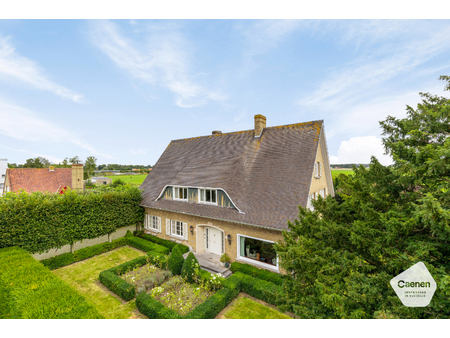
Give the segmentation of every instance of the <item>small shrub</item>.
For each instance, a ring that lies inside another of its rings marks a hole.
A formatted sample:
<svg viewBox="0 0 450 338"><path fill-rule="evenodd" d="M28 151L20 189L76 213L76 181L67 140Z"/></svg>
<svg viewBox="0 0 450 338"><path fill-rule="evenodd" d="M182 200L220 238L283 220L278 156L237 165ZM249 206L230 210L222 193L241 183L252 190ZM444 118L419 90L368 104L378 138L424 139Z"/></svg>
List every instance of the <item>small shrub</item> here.
<svg viewBox="0 0 450 338"><path fill-rule="evenodd" d="M195 280L196 268L199 268L200 266L196 258L192 252L190 252L187 257L183 264L181 272L181 276L185 281L189 283L193 283Z"/></svg>
<svg viewBox="0 0 450 338"><path fill-rule="evenodd" d="M262 269L257 268L248 264L245 264L237 262L232 262L230 269L233 272L240 272L250 276L255 277L259 279L271 282L281 286L283 284L283 280L286 276L277 273Z"/></svg>
<svg viewBox="0 0 450 338"><path fill-rule="evenodd" d="M221 256L220 261L220 262L225 263L230 263L231 261L231 260L227 253L225 253Z"/></svg>
<svg viewBox="0 0 450 338"><path fill-rule="evenodd" d="M184 261L184 259L178 245L176 246L175 246L171 253L169 257L168 263L168 267L169 271L171 271L173 275L179 275L181 272Z"/></svg>
<svg viewBox="0 0 450 338"><path fill-rule="evenodd" d="M154 265L159 268L162 269L166 270L167 268L169 256L157 252L153 252L149 251L151 252L147 252L148 258L150 264Z"/></svg>

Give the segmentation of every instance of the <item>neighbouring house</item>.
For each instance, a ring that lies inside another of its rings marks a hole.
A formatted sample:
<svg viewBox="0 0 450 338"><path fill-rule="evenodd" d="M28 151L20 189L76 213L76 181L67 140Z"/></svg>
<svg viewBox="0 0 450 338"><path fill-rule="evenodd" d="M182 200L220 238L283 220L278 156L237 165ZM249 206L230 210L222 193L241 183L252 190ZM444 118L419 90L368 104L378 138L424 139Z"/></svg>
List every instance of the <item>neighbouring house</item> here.
<svg viewBox="0 0 450 338"><path fill-rule="evenodd" d="M1 197L3 193L3 189L5 181L7 165L7 159L0 159L0 195Z"/></svg>
<svg viewBox="0 0 450 338"><path fill-rule="evenodd" d="M141 186L143 197L141 204L146 213L144 227L147 233L187 245L196 253L206 253L217 255L228 254L232 261L237 261L279 272L279 263L272 243L282 239L282 230L288 229L287 222L298 217L298 205L312 209L311 200L320 196L334 195L334 191L325 136L323 120L272 127L266 127L266 117L256 114L254 129L228 133L213 130L212 135L171 141Z"/></svg>
<svg viewBox="0 0 450 338"><path fill-rule="evenodd" d="M56 168L52 167L43 169L39 168L21 168L7 169L6 171L5 184L2 192L18 192L22 190L29 193L34 192L63 193L68 188L80 190L84 190L83 171L83 164L72 164L71 168Z"/></svg>
<svg viewBox="0 0 450 338"><path fill-rule="evenodd" d="M112 183L112 179L111 178L103 177L91 177L90 179L93 184L98 185L108 185Z"/></svg>

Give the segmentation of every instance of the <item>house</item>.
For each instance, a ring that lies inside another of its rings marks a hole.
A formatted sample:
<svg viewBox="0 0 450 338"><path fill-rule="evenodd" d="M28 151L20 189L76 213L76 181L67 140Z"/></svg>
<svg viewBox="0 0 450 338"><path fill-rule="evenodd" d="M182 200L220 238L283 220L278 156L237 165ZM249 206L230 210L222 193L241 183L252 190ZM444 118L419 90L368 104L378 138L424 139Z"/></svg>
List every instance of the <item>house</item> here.
<svg viewBox="0 0 450 338"><path fill-rule="evenodd" d="M0 159L0 195L1 197L3 193L3 189L6 175L7 163L7 159Z"/></svg>
<svg viewBox="0 0 450 338"><path fill-rule="evenodd" d="M323 124L322 120L266 128L266 117L256 114L254 129L228 133L213 130L212 135L171 141L141 186L143 197L140 205L145 208L145 231L156 236L185 244L196 253L207 253L219 256L226 252L231 259L279 272L279 263L272 244L282 238L282 230L287 229L287 221L298 218L298 205L311 208L311 200L320 196L334 195L334 191Z"/></svg>
<svg viewBox="0 0 450 338"><path fill-rule="evenodd" d="M96 185L108 185L112 183L112 179L111 178L103 177L91 177L91 182Z"/></svg>
<svg viewBox="0 0 450 338"><path fill-rule="evenodd" d="M2 192L18 192L22 190L29 192L34 192L63 193L68 188L80 190L84 190L83 171L83 164L72 164L71 168L55 168L53 167L40 169L36 168L21 168L7 169L6 171L5 184Z"/></svg>

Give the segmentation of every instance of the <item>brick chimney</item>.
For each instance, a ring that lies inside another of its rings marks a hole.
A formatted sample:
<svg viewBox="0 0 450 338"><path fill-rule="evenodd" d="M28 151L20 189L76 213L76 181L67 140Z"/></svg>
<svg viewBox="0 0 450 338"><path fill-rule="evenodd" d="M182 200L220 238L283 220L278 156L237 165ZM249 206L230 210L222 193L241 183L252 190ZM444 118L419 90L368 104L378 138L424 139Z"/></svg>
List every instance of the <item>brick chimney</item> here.
<svg viewBox="0 0 450 338"><path fill-rule="evenodd" d="M255 137L259 137L261 135L262 131L266 126L266 117L262 115L259 114L254 116L255 129L254 134Z"/></svg>
<svg viewBox="0 0 450 338"><path fill-rule="evenodd" d="M72 171L72 189L77 190L84 190L83 169L83 164L73 164L71 165Z"/></svg>

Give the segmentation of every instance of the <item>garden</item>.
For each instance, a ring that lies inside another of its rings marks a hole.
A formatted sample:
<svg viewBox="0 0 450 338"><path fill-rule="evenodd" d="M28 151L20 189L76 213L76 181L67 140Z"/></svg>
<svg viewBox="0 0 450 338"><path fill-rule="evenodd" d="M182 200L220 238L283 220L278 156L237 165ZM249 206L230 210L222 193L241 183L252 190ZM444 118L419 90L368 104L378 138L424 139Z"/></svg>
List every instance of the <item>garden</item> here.
<svg viewBox="0 0 450 338"><path fill-rule="evenodd" d="M0 309L0 318L177 318L181 319L208 318L280 318L290 318L274 308L277 303L277 293L281 292L282 276L244 264L233 263L231 267L234 274L227 279L202 270L192 252L184 259L182 255L190 250L186 246L141 233L128 233L126 237L50 258L39 262L33 259L25 250L17 248L0 249L0 261L5 263L11 270L0 272L0 291L8 290L1 295L8 308L2 305ZM25 304L15 304L14 297L7 298L16 291L9 281L12 277L24 279L18 285L30 285L41 293L31 292L32 300L24 309L16 310ZM35 305L44 304L48 299L43 287L49 278L67 295L61 300L55 292L49 293L54 306L43 307L42 311ZM14 272L14 266L26 262L41 272L28 281L25 272ZM252 307L252 314L244 313L250 299L246 298L242 304L242 291L261 302ZM9 259L12 251L20 262ZM235 298L234 309L227 311L229 305ZM223 311L230 313L225 316L217 316ZM69 305L64 298L68 298L73 303ZM272 305L262 305L263 301ZM42 274L42 283L38 280Z"/></svg>

